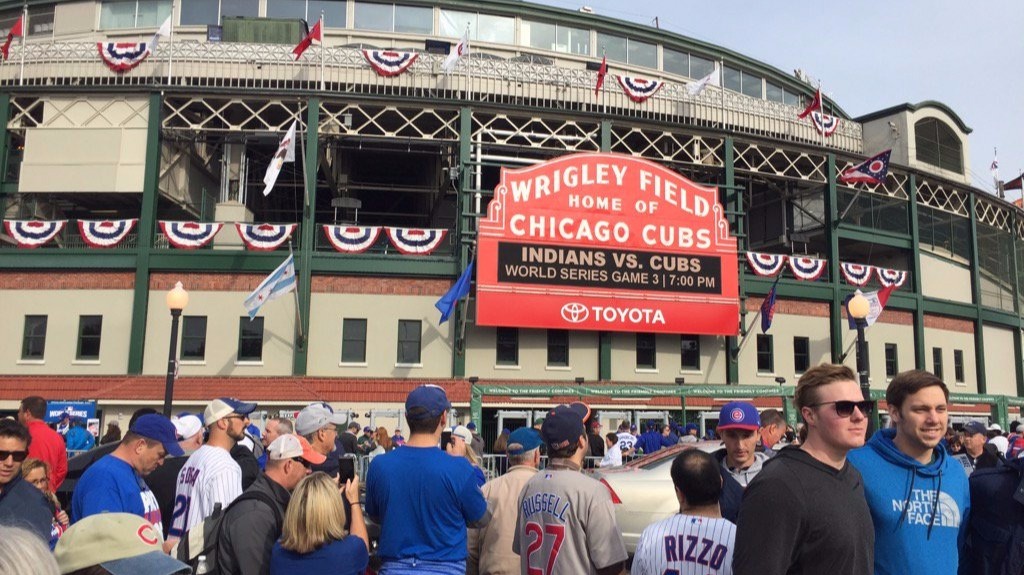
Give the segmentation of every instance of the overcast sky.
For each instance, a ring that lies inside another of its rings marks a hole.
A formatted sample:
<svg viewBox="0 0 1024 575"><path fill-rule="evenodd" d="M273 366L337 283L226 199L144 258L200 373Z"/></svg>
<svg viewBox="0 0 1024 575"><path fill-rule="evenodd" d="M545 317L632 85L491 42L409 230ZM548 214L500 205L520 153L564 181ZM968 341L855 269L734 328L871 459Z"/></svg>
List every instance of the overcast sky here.
<svg viewBox="0 0 1024 575"><path fill-rule="evenodd" d="M972 186L991 192L994 188L990 169L994 148L998 148L999 174L1003 181L1016 177L1024 167L1024 3L1020 0L986 0L975 4L961 0L864 0L854 3L746 0L718 0L713 2L685 0L529 0L572 10L587 4L600 15L651 25L657 16L661 28L730 49L790 73L797 67L823 82L823 89L853 118L898 104L935 100L948 105L973 131L969 136L969 163ZM1007 198L1019 198L1020 192L1010 191Z"/></svg>

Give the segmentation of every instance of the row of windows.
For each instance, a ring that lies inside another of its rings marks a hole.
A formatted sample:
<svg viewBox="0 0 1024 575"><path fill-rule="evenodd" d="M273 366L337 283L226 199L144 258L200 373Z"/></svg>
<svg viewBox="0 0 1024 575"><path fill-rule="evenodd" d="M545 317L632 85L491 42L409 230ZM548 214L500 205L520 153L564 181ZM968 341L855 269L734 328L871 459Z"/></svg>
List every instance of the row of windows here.
<svg viewBox="0 0 1024 575"><path fill-rule="evenodd" d="M79 319L79 325L77 333L76 360L99 360L103 318L97 315L81 315ZM25 319L22 350L21 356L23 360L44 360L48 317L44 315L26 315Z"/></svg>
<svg viewBox="0 0 1024 575"><path fill-rule="evenodd" d="M887 343L885 346L885 361L886 377L889 378L895 377L899 372L897 344ZM954 379L956 383L965 383L964 355L962 350L954 350ZM932 349L932 372L942 380L944 376L942 348L936 347Z"/></svg>
<svg viewBox="0 0 1024 575"><path fill-rule="evenodd" d="M385 32L460 37L467 31L471 40L500 44L517 45L543 50L583 56L607 56L609 61L654 69L659 69L658 44L627 37L560 24L466 11L439 9L435 32L434 8L357 0L353 1L353 23L347 21L347 0L266 0L266 10L260 11L260 0L180 0L180 25L220 24L224 18L241 17L300 18L310 22L317 21L322 13L328 27ZM102 0L100 29L116 29L159 26L171 12L171 0ZM756 74L726 66L723 75L723 87L749 96L796 106L802 98L798 93L767 81ZM702 78L714 70L715 61L703 56L663 47L661 68L666 72L692 78Z"/></svg>

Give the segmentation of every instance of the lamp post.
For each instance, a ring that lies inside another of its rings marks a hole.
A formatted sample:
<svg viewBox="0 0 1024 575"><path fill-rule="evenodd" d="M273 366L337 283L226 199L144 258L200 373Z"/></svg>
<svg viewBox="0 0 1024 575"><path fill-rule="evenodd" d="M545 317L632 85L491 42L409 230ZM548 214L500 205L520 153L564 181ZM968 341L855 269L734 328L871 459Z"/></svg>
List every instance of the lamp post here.
<svg viewBox="0 0 1024 575"><path fill-rule="evenodd" d="M870 311L870 302L859 291L848 301L847 310L850 316L854 320L857 330L857 352L856 361L860 387L865 400L871 400L869 377L869 352L864 330L867 326L866 319ZM875 431L875 421L873 415L868 415L868 421L867 436L870 437Z"/></svg>
<svg viewBox="0 0 1024 575"><path fill-rule="evenodd" d="M179 318L183 309L187 306L189 299L189 294L183 287L181 282L177 282L174 288L167 293L166 302L172 317L168 366L166 379L163 412L165 416L170 417L172 406L174 381L175 377Z"/></svg>

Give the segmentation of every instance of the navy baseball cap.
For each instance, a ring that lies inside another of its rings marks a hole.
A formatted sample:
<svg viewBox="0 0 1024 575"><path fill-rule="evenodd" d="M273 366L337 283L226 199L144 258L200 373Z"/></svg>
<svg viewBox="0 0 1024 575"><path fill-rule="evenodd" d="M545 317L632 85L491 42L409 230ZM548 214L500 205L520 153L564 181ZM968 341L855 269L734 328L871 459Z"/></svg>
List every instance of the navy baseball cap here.
<svg viewBox="0 0 1024 575"><path fill-rule="evenodd" d="M170 456L178 457L185 453L178 443L175 426L168 418L160 414L148 414L138 418L134 424L130 427L129 431L147 439L160 442Z"/></svg>
<svg viewBox="0 0 1024 575"><path fill-rule="evenodd" d="M530 427L520 427L511 433L507 446L507 455L520 455L538 448L542 442L540 435L537 431Z"/></svg>
<svg viewBox="0 0 1024 575"><path fill-rule="evenodd" d="M586 433L583 422L590 414L589 407L582 403L576 402L569 405L559 405L547 413L542 426L541 433L543 439L550 449L555 450L562 449L577 441L580 436Z"/></svg>
<svg viewBox="0 0 1024 575"><path fill-rule="evenodd" d="M443 388L432 384L424 384L414 389L408 396L405 403L406 419L420 420L429 419L439 416L452 407Z"/></svg>
<svg viewBox="0 0 1024 575"><path fill-rule="evenodd" d="M474 422L470 422L465 426L471 431L475 431L476 429L477 428L475 423Z"/></svg>
<svg viewBox="0 0 1024 575"><path fill-rule="evenodd" d="M724 404L720 411L717 431L732 429L750 430L757 431L760 427L760 419L757 411L753 404L746 402L731 402Z"/></svg>
<svg viewBox="0 0 1024 575"><path fill-rule="evenodd" d="M964 425L964 432L969 435L981 434L985 434L987 430L985 425L978 421L971 421Z"/></svg>

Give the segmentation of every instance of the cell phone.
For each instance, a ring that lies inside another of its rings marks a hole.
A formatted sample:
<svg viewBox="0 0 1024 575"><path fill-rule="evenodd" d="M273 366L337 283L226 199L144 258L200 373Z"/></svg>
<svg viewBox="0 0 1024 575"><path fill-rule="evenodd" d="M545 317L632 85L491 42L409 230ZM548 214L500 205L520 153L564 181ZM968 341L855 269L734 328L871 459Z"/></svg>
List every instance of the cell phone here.
<svg viewBox="0 0 1024 575"><path fill-rule="evenodd" d="M446 450L447 446L453 443L452 440L452 431L442 431L441 440L440 446L442 450Z"/></svg>

